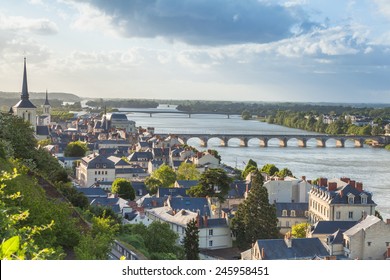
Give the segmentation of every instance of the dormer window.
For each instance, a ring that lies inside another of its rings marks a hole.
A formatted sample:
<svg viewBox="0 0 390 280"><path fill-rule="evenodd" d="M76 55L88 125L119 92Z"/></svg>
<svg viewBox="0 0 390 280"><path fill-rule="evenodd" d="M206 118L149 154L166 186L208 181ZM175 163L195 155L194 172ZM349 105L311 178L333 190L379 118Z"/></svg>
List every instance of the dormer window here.
<svg viewBox="0 0 390 280"><path fill-rule="evenodd" d="M96 168L100 168L100 164L96 164Z"/></svg>
<svg viewBox="0 0 390 280"><path fill-rule="evenodd" d="M282 210L282 216L287 216L287 210Z"/></svg>
<svg viewBox="0 0 390 280"><path fill-rule="evenodd" d="M355 196L354 195L350 193L349 195L348 193L348 204L354 204L354 200Z"/></svg>
<svg viewBox="0 0 390 280"><path fill-rule="evenodd" d="M363 193L359 196L361 196L361 204L367 204L367 195Z"/></svg>
<svg viewBox="0 0 390 280"><path fill-rule="evenodd" d="M296 216L296 214L295 210L291 210L291 216L294 217Z"/></svg>

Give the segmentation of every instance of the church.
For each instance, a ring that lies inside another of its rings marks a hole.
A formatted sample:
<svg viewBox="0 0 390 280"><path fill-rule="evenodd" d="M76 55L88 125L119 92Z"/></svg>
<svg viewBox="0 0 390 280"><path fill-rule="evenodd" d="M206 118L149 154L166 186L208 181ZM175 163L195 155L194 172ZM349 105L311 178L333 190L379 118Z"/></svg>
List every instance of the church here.
<svg viewBox="0 0 390 280"><path fill-rule="evenodd" d="M26 121L30 123L32 128L34 132L35 137L39 140L47 139L50 138L50 127L49 127L51 120L51 106L48 99L48 94L46 90L46 96L44 104L42 105L44 114L37 116L37 109L35 105L29 100L29 95L27 81L26 58L24 58L24 68L21 98L19 102L10 108L10 113L21 118Z"/></svg>

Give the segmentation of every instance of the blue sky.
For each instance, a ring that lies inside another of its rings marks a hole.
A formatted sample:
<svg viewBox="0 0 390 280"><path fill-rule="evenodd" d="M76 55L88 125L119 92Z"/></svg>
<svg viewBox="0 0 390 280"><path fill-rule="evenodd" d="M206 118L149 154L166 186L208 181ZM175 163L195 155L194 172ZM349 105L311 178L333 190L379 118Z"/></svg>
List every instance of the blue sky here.
<svg viewBox="0 0 390 280"><path fill-rule="evenodd" d="M70 92L84 97L121 98L233 100L260 101L339 102L390 103L390 1L382 0L212 0L19 0L1 0L0 5L0 91L21 91L23 56L27 56L29 91Z"/></svg>

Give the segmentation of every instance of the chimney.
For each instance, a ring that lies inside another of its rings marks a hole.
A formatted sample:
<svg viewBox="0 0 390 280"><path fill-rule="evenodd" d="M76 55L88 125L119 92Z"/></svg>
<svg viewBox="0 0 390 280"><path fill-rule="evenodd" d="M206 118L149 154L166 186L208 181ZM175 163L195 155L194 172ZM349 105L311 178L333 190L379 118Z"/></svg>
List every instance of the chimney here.
<svg viewBox="0 0 390 280"><path fill-rule="evenodd" d="M199 230L200 228L200 215L199 210L196 218L196 225Z"/></svg>
<svg viewBox="0 0 390 280"><path fill-rule="evenodd" d="M327 178L319 178L318 185L321 187L327 186L327 182L328 182Z"/></svg>
<svg viewBox="0 0 390 280"><path fill-rule="evenodd" d="M337 187L337 182L329 182L328 185L328 191L336 191Z"/></svg>
<svg viewBox="0 0 390 280"><path fill-rule="evenodd" d="M387 219L386 222L386 224L390 225L390 219Z"/></svg>
<svg viewBox="0 0 390 280"><path fill-rule="evenodd" d="M350 179L350 178L345 177L341 177L340 180L346 183L349 183Z"/></svg>
<svg viewBox="0 0 390 280"><path fill-rule="evenodd" d="M387 259L390 259L390 247L388 247L387 250Z"/></svg>
<svg viewBox="0 0 390 280"><path fill-rule="evenodd" d="M208 226L208 218L206 214L203 218L205 219L203 219L204 225L204 227L207 228Z"/></svg>
<svg viewBox="0 0 390 280"><path fill-rule="evenodd" d="M312 180L310 180L306 181L310 184L312 184Z"/></svg>
<svg viewBox="0 0 390 280"><path fill-rule="evenodd" d="M151 203L153 207L157 207L157 201L156 200L152 200Z"/></svg>
<svg viewBox="0 0 390 280"><path fill-rule="evenodd" d="M261 259L264 260L265 258L265 252L264 248L261 248Z"/></svg>
<svg viewBox="0 0 390 280"><path fill-rule="evenodd" d="M364 191L363 190L363 183L361 182L356 182L356 187L355 188L360 192Z"/></svg>
<svg viewBox="0 0 390 280"><path fill-rule="evenodd" d="M303 176L300 178L304 181L306 181L306 176Z"/></svg>
<svg viewBox="0 0 390 280"><path fill-rule="evenodd" d="M285 241L287 248L291 248L292 246L292 242L291 233L289 232L288 231L285 235L284 241Z"/></svg>
<svg viewBox="0 0 390 280"><path fill-rule="evenodd" d="M350 183L348 184L354 188L356 187L356 181L355 180L351 180L348 182Z"/></svg>

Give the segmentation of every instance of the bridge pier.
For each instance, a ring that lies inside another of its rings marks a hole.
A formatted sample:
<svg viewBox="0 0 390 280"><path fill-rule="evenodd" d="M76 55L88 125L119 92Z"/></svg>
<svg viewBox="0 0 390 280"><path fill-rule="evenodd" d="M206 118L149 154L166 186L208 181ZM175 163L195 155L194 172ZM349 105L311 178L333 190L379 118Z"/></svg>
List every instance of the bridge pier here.
<svg viewBox="0 0 390 280"><path fill-rule="evenodd" d="M208 139L204 138L201 138L200 141L200 146L203 147L207 147L207 145Z"/></svg>
<svg viewBox="0 0 390 280"><path fill-rule="evenodd" d="M241 139L240 140L240 146L243 147L248 147L248 139L244 138L243 138Z"/></svg>
<svg viewBox="0 0 390 280"><path fill-rule="evenodd" d="M364 141L363 139L356 139L354 140L355 144L355 147L359 147L359 148L363 147Z"/></svg>
<svg viewBox="0 0 390 280"><path fill-rule="evenodd" d="M150 113L150 119L152 117L152 113Z"/></svg>
<svg viewBox="0 0 390 280"><path fill-rule="evenodd" d="M287 147L287 139L285 138L281 138L283 139L279 139L279 146L282 147Z"/></svg>
<svg viewBox="0 0 390 280"><path fill-rule="evenodd" d="M266 138L262 138L261 140L260 138L260 147L268 147L268 140L270 139Z"/></svg>
<svg viewBox="0 0 390 280"><path fill-rule="evenodd" d="M227 147L228 145L228 141L229 139L225 137L223 137L222 139L221 137L220 146L223 147Z"/></svg>
<svg viewBox="0 0 390 280"><path fill-rule="evenodd" d="M301 147L306 147L307 143L307 139L301 138L303 139L298 139L298 146Z"/></svg>
<svg viewBox="0 0 390 280"><path fill-rule="evenodd" d="M189 112L188 117L191 118L191 114Z"/></svg>
<svg viewBox="0 0 390 280"><path fill-rule="evenodd" d="M336 147L342 148L345 147L345 139L336 139Z"/></svg>
<svg viewBox="0 0 390 280"><path fill-rule="evenodd" d="M326 147L326 140L321 138L322 139L316 139L317 141L317 147Z"/></svg>

